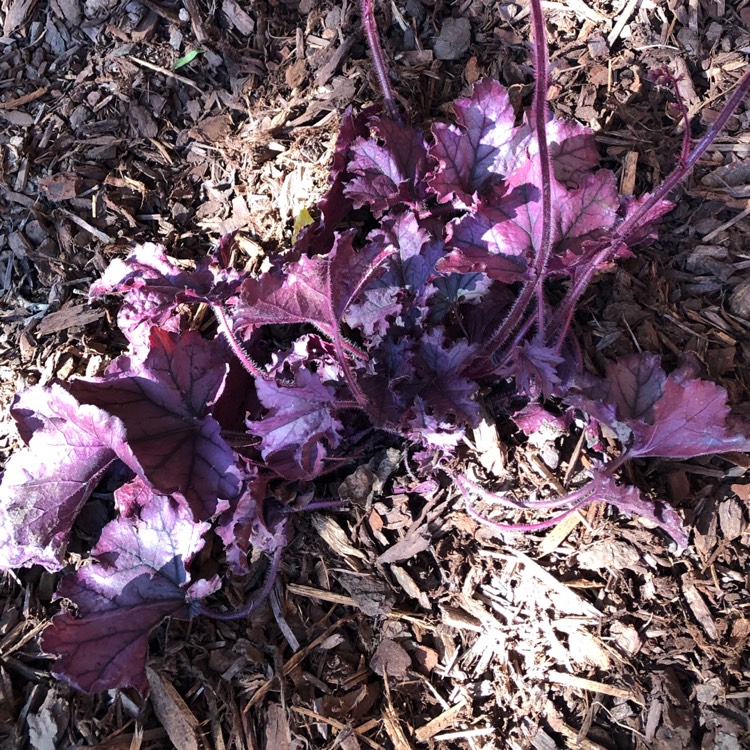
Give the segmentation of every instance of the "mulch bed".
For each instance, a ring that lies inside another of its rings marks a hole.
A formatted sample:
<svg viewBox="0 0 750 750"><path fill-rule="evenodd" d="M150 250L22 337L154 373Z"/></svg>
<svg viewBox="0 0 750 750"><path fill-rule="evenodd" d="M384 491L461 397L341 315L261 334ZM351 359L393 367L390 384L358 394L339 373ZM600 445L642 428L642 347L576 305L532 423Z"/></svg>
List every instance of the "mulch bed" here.
<svg viewBox="0 0 750 750"><path fill-rule="evenodd" d="M359 467L333 492L351 501L343 511L300 517L279 585L265 607L248 621L171 623L154 633L147 697L128 690L84 697L51 677L36 638L60 605L51 600L57 577L37 569L2 574L0 587L0 746L42 748L396 748L661 748L750 748L750 491L747 454L638 464L628 479L677 505L692 533L690 549L678 556L665 537L598 504L543 535L499 535L469 519L451 487L425 492L410 475L407 455L391 449ZM296 220L323 192L341 112L378 99L354 3L307 0L280 2L112 0L2 0L0 51L0 399L4 407L23 385L98 373L124 345L114 326L115 302L88 304L87 289L111 260L138 242L161 241L176 258L199 258L225 232L236 231L236 256L249 266L290 247ZM750 110L744 105L685 186L656 243L601 277L591 290L576 324L591 367L637 349L658 353L672 366L687 351L728 391L734 408L749 417L750 305ZM556 111L593 127L608 167L618 170L623 193L648 191L669 171L681 148L681 119L670 94L649 82L649 70L669 66L694 122L705 128L748 65L750 8L718 0L661 2L547 2L553 70L549 100ZM521 107L531 96L527 11L522 3L403 1L378 7L380 27L398 99L417 123L444 116L447 104L485 74L500 79ZM522 493L559 485L587 458L578 445L517 445L511 427L487 420L466 449L474 462ZM18 440L11 422L0 422L0 454L6 458ZM226 597L239 604L256 579L233 580ZM546 451L554 451L559 468L551 472ZM200 53L178 68L174 63L192 51Z"/></svg>

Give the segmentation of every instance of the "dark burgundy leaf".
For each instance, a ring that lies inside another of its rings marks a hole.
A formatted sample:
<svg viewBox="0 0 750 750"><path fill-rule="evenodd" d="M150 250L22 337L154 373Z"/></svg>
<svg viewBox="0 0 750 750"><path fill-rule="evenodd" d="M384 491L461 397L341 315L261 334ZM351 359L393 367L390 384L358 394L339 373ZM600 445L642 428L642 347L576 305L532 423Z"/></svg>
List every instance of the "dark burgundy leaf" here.
<svg viewBox="0 0 750 750"><path fill-rule="evenodd" d="M557 385L561 382L556 369L563 363L563 358L548 347L541 346L537 342L523 341L515 347L509 365L501 370L500 375L505 377L513 376L516 381L518 391L534 399L542 395L549 397L555 392Z"/></svg>
<svg viewBox="0 0 750 750"><path fill-rule="evenodd" d="M656 225L662 217L671 211L675 204L670 201L662 200L649 210L646 215L640 218L636 225L632 226L630 231L625 238L628 244L634 245L656 239ZM621 201L623 205L625 220L637 214L638 210L650 200L651 194L647 193L636 198L629 196L623 197Z"/></svg>
<svg viewBox="0 0 750 750"><path fill-rule="evenodd" d="M607 170L601 170L579 176L577 187L572 189L561 188L557 214L559 218L559 235L561 239L579 238L597 234L601 231L613 227L618 220L619 198L614 174Z"/></svg>
<svg viewBox="0 0 750 750"><path fill-rule="evenodd" d="M642 420L648 424L654 424L654 405L662 397L666 376L660 365L659 357L649 354L630 356L607 366L607 374L600 397L603 401L612 402L617 406L617 416L621 419L632 420Z"/></svg>
<svg viewBox="0 0 750 750"><path fill-rule="evenodd" d="M412 127L398 125L387 118L373 118L373 128L379 138L359 138L351 147L352 158L348 166L348 171L355 175L345 187L345 193L353 202L355 207L367 206L378 217L400 202L414 203L422 192L417 188L423 175L426 156L423 136Z"/></svg>
<svg viewBox="0 0 750 750"><path fill-rule="evenodd" d="M143 508L140 518L118 519L105 527L93 553L94 561L62 579L57 596L71 600L78 613L65 612L55 616L43 636L42 648L57 658L51 672L84 692L94 692L131 686L144 693L147 689L145 671L149 636L165 617L189 618L192 602L220 588L219 578L201 582L193 592L190 577L186 570L192 558L203 545L202 535L209 529L208 523L195 523L188 510L166 498L155 498Z"/></svg>
<svg viewBox="0 0 750 750"><path fill-rule="evenodd" d="M448 415L452 415L462 422L476 425L479 417L479 406L472 398L477 390L476 382L461 375L461 371L472 361L475 347L467 343L446 344L443 328L436 327L432 333L423 336L419 343L417 354L414 361L419 387L419 393L426 407L441 419L445 419Z"/></svg>
<svg viewBox="0 0 750 750"><path fill-rule="evenodd" d="M143 362L126 357L117 359L102 378L76 380L70 385L72 393L83 403L92 404L121 419L125 427L128 444L137 460L137 465L128 464L162 494L182 494L198 519L207 519L227 506L227 501L239 492L239 475L235 465L235 454L220 434L220 426L210 415L210 408L222 388L227 369L221 342L204 340L197 332L188 332L180 336L154 328L151 333L151 348Z"/></svg>
<svg viewBox="0 0 750 750"><path fill-rule="evenodd" d="M434 279L431 283L433 292L429 296L429 321L433 324L438 324L444 321L447 315L458 312L459 304L479 304L489 290L491 283L486 274L480 273L449 273Z"/></svg>
<svg viewBox="0 0 750 750"><path fill-rule="evenodd" d="M443 244L441 240L434 240L426 229L420 223L416 215L411 212L403 212L383 220L381 224L382 230L372 233L369 238L382 244L385 250L390 250L393 255L390 259L389 270L378 281L379 286L407 288L417 299L424 291L425 285L433 273L435 264L443 254Z"/></svg>
<svg viewBox="0 0 750 750"><path fill-rule="evenodd" d="M400 392L400 387L411 382L414 377L414 370L409 350L409 344L406 340L396 341L386 337L378 347L370 351L370 359L362 372L358 373L358 382L361 389L367 397L366 409L374 425L379 427L391 424L400 424L404 415L403 411L406 401L405 395Z"/></svg>

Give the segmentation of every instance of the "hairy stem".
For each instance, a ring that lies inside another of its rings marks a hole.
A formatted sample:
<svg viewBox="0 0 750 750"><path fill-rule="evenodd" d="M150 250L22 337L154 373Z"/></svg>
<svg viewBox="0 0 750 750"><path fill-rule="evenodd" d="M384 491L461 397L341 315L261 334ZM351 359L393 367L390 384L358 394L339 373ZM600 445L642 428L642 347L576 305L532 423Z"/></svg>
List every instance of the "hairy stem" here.
<svg viewBox="0 0 750 750"><path fill-rule="evenodd" d="M324 501L320 501L312 502L300 508L285 508L282 512L291 514L292 513L299 513L310 512L329 509L340 509L348 505L348 501L344 500L326 500Z"/></svg>
<svg viewBox="0 0 750 750"><path fill-rule="evenodd" d="M551 527L557 524L592 501L588 499L584 499L579 502L569 509L561 513L554 517L541 522L526 524L505 524L494 521L480 514L471 505L467 505L467 513L475 520L482 524L502 533L524 533L536 531Z"/></svg>
<svg viewBox="0 0 750 750"><path fill-rule="evenodd" d="M493 354L501 349L516 329L524 315L534 295L535 285L533 280L525 281L519 294L505 318L488 340L481 347L474 360L491 360ZM488 374L496 368L492 366L489 370L475 376L479 377Z"/></svg>
<svg viewBox="0 0 750 750"><path fill-rule="evenodd" d="M229 320L222 304L215 304L211 306L219 324L219 332L224 335L233 352L247 372L256 377L266 380L270 380L271 376L267 373L261 370L244 351L233 331Z"/></svg>
<svg viewBox="0 0 750 750"><path fill-rule="evenodd" d="M265 580L262 586L241 609L231 612L218 612L202 605L198 608L197 613L217 620L221 620L225 621L239 619L249 616L253 612L260 607L270 594L277 579L281 566L281 561L284 547L280 545L274 551Z"/></svg>
<svg viewBox="0 0 750 750"><path fill-rule="evenodd" d="M382 95L392 119L401 122L401 117L389 79L387 68L385 64L383 52L380 42L374 14L374 0L360 0L362 22L366 40L370 53Z"/></svg>
<svg viewBox="0 0 750 750"><path fill-rule="evenodd" d="M648 223L648 214L661 202L667 199L668 194L683 181L725 126L731 116L750 91L750 70L740 81L732 95L726 102L719 115L707 132L690 152L644 202L626 219L617 228L577 279L561 304L550 328L553 332L559 330L557 336L556 351L560 350L572 320L576 305L599 267L613 257L619 247L628 242L628 238L642 229L643 225Z"/></svg>
<svg viewBox="0 0 750 750"><path fill-rule="evenodd" d="M538 145L541 179L542 199L542 233L535 260L535 287L538 305L538 323L537 334L540 340L544 341L544 279L552 248L552 170L546 131L547 115L546 99L548 91L548 54L541 0L531 0L530 5L534 44L533 59L535 82L531 114Z"/></svg>
<svg viewBox="0 0 750 750"><path fill-rule="evenodd" d="M535 294L537 298L537 336L543 343L545 335L544 279L552 248L552 168L546 132L547 114L546 98L548 90L548 54L542 9L540 0L531 0L530 7L534 41L533 63L535 80L534 95L531 110L531 118L538 144L540 172L542 191L542 231L534 262L533 277L525 282L516 300L506 318L481 349L480 357L491 358L492 354L502 347L516 330Z"/></svg>
<svg viewBox="0 0 750 750"><path fill-rule="evenodd" d="M547 500L525 501L517 501L507 496L490 492L463 474L450 475L459 490L465 498L469 495L475 495L487 502L500 505L504 507L522 510L532 510L556 508L572 503L576 503L589 500L594 491L590 484L560 497Z"/></svg>

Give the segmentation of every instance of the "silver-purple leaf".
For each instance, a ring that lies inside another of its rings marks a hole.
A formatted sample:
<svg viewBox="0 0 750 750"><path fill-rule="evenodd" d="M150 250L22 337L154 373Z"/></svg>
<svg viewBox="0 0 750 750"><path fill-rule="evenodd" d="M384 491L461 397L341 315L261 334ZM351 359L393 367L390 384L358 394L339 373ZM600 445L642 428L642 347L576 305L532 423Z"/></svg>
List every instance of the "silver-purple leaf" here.
<svg viewBox="0 0 750 750"><path fill-rule="evenodd" d="M52 572L61 568L76 517L117 455L129 455L125 427L119 419L94 406L82 405L59 384L48 387L37 386L27 390L17 397L14 406L29 444L12 455L7 464L0 486L0 570L40 564Z"/></svg>

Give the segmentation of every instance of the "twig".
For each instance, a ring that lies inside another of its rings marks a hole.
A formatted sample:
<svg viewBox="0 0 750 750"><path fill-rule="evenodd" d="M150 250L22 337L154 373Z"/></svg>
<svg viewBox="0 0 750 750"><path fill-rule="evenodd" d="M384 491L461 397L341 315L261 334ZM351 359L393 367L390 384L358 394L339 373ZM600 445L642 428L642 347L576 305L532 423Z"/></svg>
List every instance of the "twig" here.
<svg viewBox="0 0 750 750"><path fill-rule="evenodd" d="M128 59L140 66L162 74L196 90L200 93L203 93L202 89L190 79L182 76L162 67L133 56L127 56Z"/></svg>

